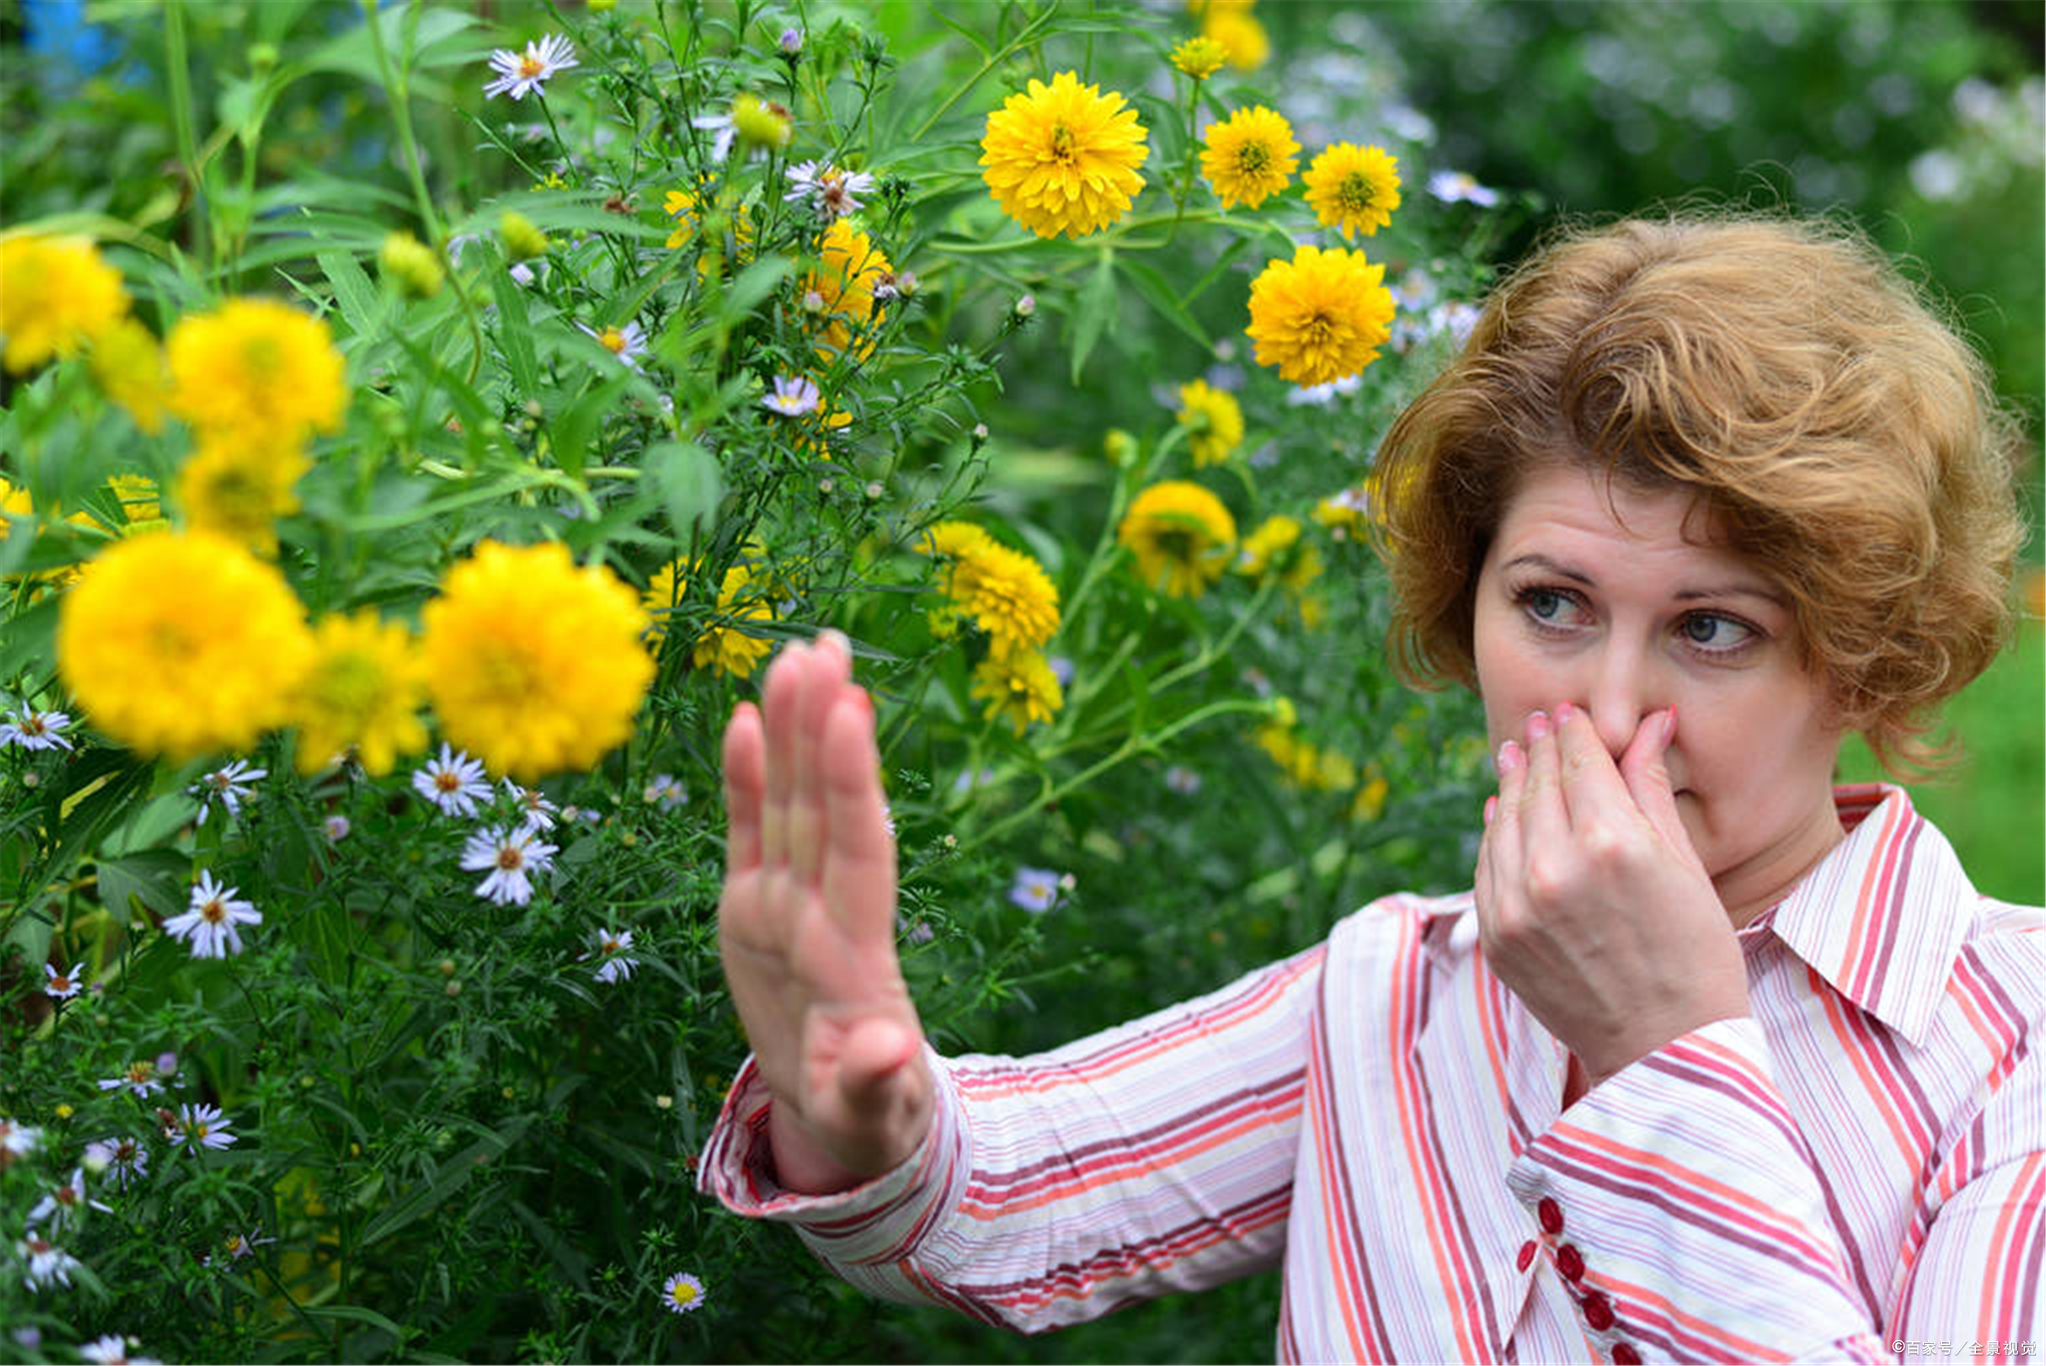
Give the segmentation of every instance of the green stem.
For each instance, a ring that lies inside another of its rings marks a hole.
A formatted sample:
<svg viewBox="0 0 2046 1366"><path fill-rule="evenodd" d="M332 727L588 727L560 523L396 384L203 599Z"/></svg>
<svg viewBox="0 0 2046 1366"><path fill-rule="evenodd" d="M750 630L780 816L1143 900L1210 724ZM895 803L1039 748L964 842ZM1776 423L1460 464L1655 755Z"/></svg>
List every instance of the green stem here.
<svg viewBox="0 0 2046 1366"><path fill-rule="evenodd" d="M1195 150L1196 127L1201 81L1189 78L1189 97L1186 109L1186 137L1187 143L1186 164L1179 188L1174 197L1175 209L1164 243L1169 245L1176 235L1183 216L1186 203L1190 196L1198 157Z"/></svg>
<svg viewBox="0 0 2046 1366"><path fill-rule="evenodd" d="M919 126L910 139L912 143L921 142L927 133L983 78L1015 52L1028 45L1056 13L1056 6L1049 6L1003 48L986 59L978 70L940 104L938 108Z"/></svg>
<svg viewBox="0 0 2046 1366"><path fill-rule="evenodd" d="M401 69L395 76L383 40L378 12L378 0L363 0L369 38L380 75L390 100L394 121L421 219L436 244L442 243L444 233L428 192L409 113L409 76Z"/></svg>
<svg viewBox="0 0 2046 1366"><path fill-rule="evenodd" d="M191 106L184 0L168 0L165 15L166 62L170 104L179 159L190 181L196 208L203 210L194 217L195 253L202 261L208 260L210 202L204 194L200 163L197 155Z"/></svg>

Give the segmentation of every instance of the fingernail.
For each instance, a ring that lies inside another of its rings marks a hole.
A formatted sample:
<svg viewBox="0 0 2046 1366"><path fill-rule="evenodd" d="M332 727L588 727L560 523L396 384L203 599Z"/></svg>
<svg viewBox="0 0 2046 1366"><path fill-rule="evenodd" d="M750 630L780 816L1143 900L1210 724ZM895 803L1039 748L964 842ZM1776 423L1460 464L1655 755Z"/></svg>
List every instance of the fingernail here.
<svg viewBox="0 0 2046 1366"><path fill-rule="evenodd" d="M1558 727L1567 724L1576 713L1575 707L1567 702L1559 705L1557 709L1555 720Z"/></svg>
<svg viewBox="0 0 2046 1366"><path fill-rule="evenodd" d="M1498 800L1496 796L1488 796L1484 807L1483 816L1484 824L1489 827L1493 820L1497 808Z"/></svg>
<svg viewBox="0 0 2046 1366"><path fill-rule="evenodd" d="M852 653L849 638L836 628L825 628L819 635L819 640L830 642L850 658Z"/></svg>
<svg viewBox="0 0 2046 1366"><path fill-rule="evenodd" d="M1539 739L1551 733L1551 720L1545 711L1535 709L1527 718L1527 731L1530 739Z"/></svg>
<svg viewBox="0 0 2046 1366"><path fill-rule="evenodd" d="M1520 746L1510 738L1500 746L1496 761L1498 769L1504 773L1518 766L1521 756Z"/></svg>
<svg viewBox="0 0 2046 1366"><path fill-rule="evenodd" d="M1663 730L1662 745L1666 748L1673 739L1676 727L1677 715L1676 708L1673 704L1666 713Z"/></svg>

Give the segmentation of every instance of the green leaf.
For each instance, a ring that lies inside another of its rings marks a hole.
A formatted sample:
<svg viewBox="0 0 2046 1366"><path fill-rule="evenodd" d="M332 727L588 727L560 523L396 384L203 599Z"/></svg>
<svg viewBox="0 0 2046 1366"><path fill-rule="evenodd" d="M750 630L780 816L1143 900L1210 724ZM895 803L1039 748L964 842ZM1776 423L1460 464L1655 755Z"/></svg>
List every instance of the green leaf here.
<svg viewBox="0 0 2046 1366"><path fill-rule="evenodd" d="M184 909L179 890L190 869L190 858L173 850L157 850L116 859L102 859L95 867L100 904L115 916L115 924L125 924L136 912L135 902L164 916L176 915Z"/></svg>
<svg viewBox="0 0 2046 1366"><path fill-rule="evenodd" d="M725 292L720 302L719 317L726 324L736 323L752 312L755 306L773 292L792 269L792 262L785 258L775 257L751 265L739 275Z"/></svg>
<svg viewBox="0 0 2046 1366"><path fill-rule="evenodd" d="M385 299L352 255L339 251L318 252L316 258L323 272L335 288L337 303L353 334L364 337L375 336L380 329L385 307Z"/></svg>
<svg viewBox="0 0 2046 1366"><path fill-rule="evenodd" d="M612 376L593 385L572 402L552 426L553 457L557 464L573 477L580 477L590 443L601 428L603 420L622 390L634 377L635 372L621 365Z"/></svg>
<svg viewBox="0 0 2046 1366"><path fill-rule="evenodd" d="M662 442L646 450L642 465L658 491L678 544L687 545L700 534L706 539L715 527L717 509L722 496L722 478L716 460L698 445L685 442Z"/></svg>
<svg viewBox="0 0 2046 1366"><path fill-rule="evenodd" d="M1131 259L1124 263L1124 271L1139 294L1167 321L1173 324L1205 350L1212 349L1211 341L1191 315L1164 276L1149 264Z"/></svg>
<svg viewBox="0 0 2046 1366"><path fill-rule="evenodd" d="M493 267L489 272L499 312L499 323L496 330L517 395L530 398L538 389L538 364L529 322L524 291L506 270Z"/></svg>
<svg viewBox="0 0 2046 1366"><path fill-rule="evenodd" d="M1087 359L1116 308L1117 295L1114 253L1111 249L1103 248L1092 276L1079 299L1073 322L1070 379L1073 384L1079 383Z"/></svg>
<svg viewBox="0 0 2046 1366"><path fill-rule="evenodd" d="M482 1165L509 1150L531 1124L530 1118L521 1118L479 1140L453 1157L426 1181L413 1187L398 1198L365 1229L359 1246L365 1249L398 1232L429 1213L468 1182Z"/></svg>

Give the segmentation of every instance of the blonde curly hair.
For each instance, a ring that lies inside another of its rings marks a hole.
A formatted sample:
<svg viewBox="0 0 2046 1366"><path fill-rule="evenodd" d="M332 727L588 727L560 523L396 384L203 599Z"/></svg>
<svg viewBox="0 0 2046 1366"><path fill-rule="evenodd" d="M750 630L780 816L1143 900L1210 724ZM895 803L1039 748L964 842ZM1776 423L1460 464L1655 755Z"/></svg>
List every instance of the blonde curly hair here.
<svg viewBox="0 0 2046 1366"><path fill-rule="evenodd" d="M1875 246L1844 221L1685 209L1661 219L1567 226L1496 288L1463 352L1396 420L1376 458L1381 508L1375 540L1395 587L1390 646L1398 672L1417 686L1476 685L1473 640L1474 585L1489 542L1526 471L1555 461L1595 470L1644 490L1694 489L1726 544L1773 578L1792 602L1805 666L1827 680L1842 726L1860 732L1890 772L1933 769L1952 756L1924 738L1941 704L1989 665L2011 629L2010 579L2023 532L2012 489L2022 432L1996 399L1984 363Z"/></svg>

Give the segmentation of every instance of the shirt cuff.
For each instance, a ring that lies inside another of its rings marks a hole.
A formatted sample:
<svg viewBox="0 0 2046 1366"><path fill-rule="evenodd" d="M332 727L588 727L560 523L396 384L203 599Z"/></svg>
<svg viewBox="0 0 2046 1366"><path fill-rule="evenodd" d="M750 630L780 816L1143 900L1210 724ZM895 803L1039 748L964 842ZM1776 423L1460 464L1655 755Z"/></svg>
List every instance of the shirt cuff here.
<svg viewBox="0 0 2046 1366"><path fill-rule="evenodd" d="M963 1110L944 1060L927 1043L923 1051L934 1082L933 1120L921 1144L897 1166L845 1191L816 1194L787 1191L775 1179L768 1128L773 1098L750 1055L736 1077L698 1164L697 1187L738 1215L790 1223L817 1255L840 1267L885 1264L905 1260L963 1196L970 1170L970 1137Z"/></svg>
<svg viewBox="0 0 2046 1366"><path fill-rule="evenodd" d="M1751 1016L1714 1020L1637 1060L1582 1097L1510 1165L1507 1184L1526 1209L1545 1257L1570 1290L1587 1332L1612 1359L1779 1359L1870 1335L1870 1312L1852 1289L1811 1151L1774 1080L1761 1027Z"/></svg>

